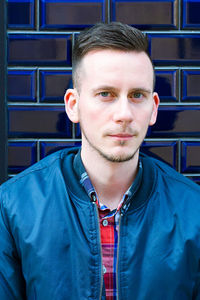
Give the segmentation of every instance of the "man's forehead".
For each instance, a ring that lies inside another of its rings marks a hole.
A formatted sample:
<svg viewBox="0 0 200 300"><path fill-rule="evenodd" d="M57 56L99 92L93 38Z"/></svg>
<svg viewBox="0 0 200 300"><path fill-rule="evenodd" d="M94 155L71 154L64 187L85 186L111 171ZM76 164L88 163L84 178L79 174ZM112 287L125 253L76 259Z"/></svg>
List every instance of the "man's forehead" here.
<svg viewBox="0 0 200 300"><path fill-rule="evenodd" d="M148 55L143 51L137 52L139 51L125 51L117 49L94 49L85 54L85 55L80 62L77 69L77 75L79 82L79 86L82 81L88 76L92 76L95 70L95 76L101 76L102 73L106 78L106 74L105 70L111 74L117 70L120 71L121 68L128 65L129 69L128 72L133 74L135 72L144 72L145 68L148 70L146 75L153 78L154 82L154 71L152 63ZM120 61L123 61L123 57L125 57L126 61L123 66L123 63L120 64ZM131 62L133 67L131 69ZM128 64L127 62L128 59Z"/></svg>
<svg viewBox="0 0 200 300"><path fill-rule="evenodd" d="M92 64L98 64L100 60L103 65L109 64L113 61L115 63L115 58L119 59L120 55L121 59L128 54L130 62L132 61L136 61L139 63L142 59L142 63L146 65L146 64L151 66L151 67L153 71L153 65L150 58L149 57L146 52L142 51L137 51L131 50L133 51L127 51L116 49L109 49L105 48L107 49L95 49L91 50L87 53L84 56L81 60L79 64L79 67L83 67L86 69L88 65L88 63L92 61Z"/></svg>

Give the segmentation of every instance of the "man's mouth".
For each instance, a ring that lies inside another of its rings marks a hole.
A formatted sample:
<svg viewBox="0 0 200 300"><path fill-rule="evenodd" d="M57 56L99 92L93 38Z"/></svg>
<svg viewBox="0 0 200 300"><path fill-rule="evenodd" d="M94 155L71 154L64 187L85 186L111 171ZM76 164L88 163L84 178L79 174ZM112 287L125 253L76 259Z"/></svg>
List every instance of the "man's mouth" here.
<svg viewBox="0 0 200 300"><path fill-rule="evenodd" d="M113 134L109 134L108 136L114 139L119 140L124 140L124 141L132 139L134 135L133 134L123 133L115 133Z"/></svg>

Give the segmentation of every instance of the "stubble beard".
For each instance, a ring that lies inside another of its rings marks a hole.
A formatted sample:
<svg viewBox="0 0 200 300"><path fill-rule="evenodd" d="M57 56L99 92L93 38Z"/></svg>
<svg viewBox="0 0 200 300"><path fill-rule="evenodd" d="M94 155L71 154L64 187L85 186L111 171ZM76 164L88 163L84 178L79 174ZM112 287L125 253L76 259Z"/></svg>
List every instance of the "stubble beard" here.
<svg viewBox="0 0 200 300"><path fill-rule="evenodd" d="M95 151L102 157L107 161L115 163L121 163L129 161L134 158L140 147L140 144L139 146L134 152L126 155L116 155L108 154L103 151L99 148L94 145L88 138L83 129L81 127L82 134L88 143L91 148ZM119 141L119 145L122 146L126 144L126 141Z"/></svg>

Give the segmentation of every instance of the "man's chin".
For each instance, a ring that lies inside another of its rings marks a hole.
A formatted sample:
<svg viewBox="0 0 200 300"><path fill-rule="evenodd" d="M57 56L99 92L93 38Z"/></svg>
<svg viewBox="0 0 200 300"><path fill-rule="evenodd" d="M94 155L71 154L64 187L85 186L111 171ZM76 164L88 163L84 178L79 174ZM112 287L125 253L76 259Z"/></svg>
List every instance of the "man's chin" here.
<svg viewBox="0 0 200 300"><path fill-rule="evenodd" d="M125 154L126 153L111 154L107 154L103 152L99 151L99 154L105 159L110 162L117 163L121 163L129 161L134 158L137 152L137 151L133 153Z"/></svg>

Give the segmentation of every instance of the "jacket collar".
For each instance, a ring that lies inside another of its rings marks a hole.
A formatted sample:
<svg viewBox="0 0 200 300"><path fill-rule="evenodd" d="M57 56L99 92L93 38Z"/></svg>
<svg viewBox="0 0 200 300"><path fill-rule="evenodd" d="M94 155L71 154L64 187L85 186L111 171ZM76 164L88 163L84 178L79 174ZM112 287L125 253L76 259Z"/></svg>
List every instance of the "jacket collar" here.
<svg viewBox="0 0 200 300"><path fill-rule="evenodd" d="M135 210L147 203L154 192L157 181L157 174L154 163L153 163L151 158L145 155L140 153L140 159L142 166L142 171L137 173L139 174L134 181L134 184L131 186L132 194L130 198L130 203L129 207L128 212ZM67 187L69 191L74 198L81 203L90 204L90 199L84 188L80 183L80 173L86 172L83 164L81 158L80 152L80 148L72 148L72 149L64 151L64 155L63 166L64 175Z"/></svg>

